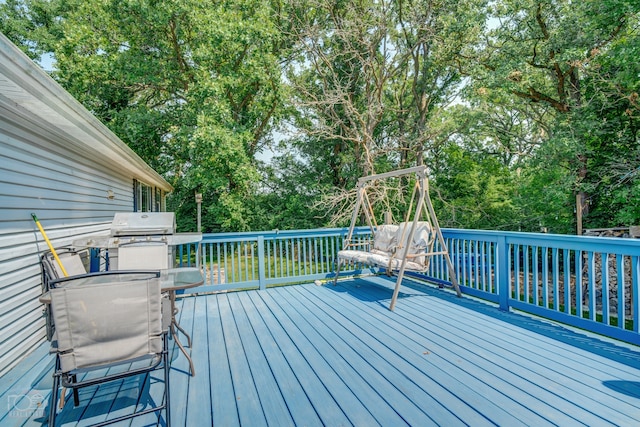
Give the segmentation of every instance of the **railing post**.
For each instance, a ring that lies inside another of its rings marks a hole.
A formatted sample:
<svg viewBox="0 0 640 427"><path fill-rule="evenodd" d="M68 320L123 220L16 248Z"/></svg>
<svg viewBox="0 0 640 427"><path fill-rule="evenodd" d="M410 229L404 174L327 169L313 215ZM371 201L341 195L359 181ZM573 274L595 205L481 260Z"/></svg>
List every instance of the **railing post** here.
<svg viewBox="0 0 640 427"><path fill-rule="evenodd" d="M200 268L201 264L201 242L197 242L196 245L196 268Z"/></svg>
<svg viewBox="0 0 640 427"><path fill-rule="evenodd" d="M499 308L504 311L508 311L509 309L510 267L511 262L510 253L506 239L506 236L499 236L497 240L497 254L496 258L498 278L497 279L498 286Z"/></svg>
<svg viewBox="0 0 640 427"><path fill-rule="evenodd" d="M261 235L257 237L258 261L258 271L259 289L263 290L266 289L266 274L265 269L266 263L264 245L264 236Z"/></svg>

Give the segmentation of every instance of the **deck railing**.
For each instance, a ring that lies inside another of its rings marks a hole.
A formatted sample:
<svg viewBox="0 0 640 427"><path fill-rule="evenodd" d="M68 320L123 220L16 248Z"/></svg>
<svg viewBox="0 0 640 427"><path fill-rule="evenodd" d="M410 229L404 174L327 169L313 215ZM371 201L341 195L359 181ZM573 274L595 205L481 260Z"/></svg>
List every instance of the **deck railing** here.
<svg viewBox="0 0 640 427"><path fill-rule="evenodd" d="M178 248L177 254L180 265L202 265L205 276L205 284L194 291L199 293L208 292L257 288L262 289L271 286L299 283L330 278L335 270L334 262L347 232L346 228L327 229L205 234L200 245L184 245ZM365 241L370 235L370 229L362 227L354 234ZM366 271L375 272L365 266L358 266L358 269L347 270L350 274Z"/></svg>
<svg viewBox="0 0 640 427"><path fill-rule="evenodd" d="M458 279L464 293L497 303L503 311L513 308L640 345L640 285L640 240L632 239L453 229L442 229ZM184 245L177 250L181 265L202 265L206 283L193 291L198 293L258 288L334 278L336 253L341 249L347 228L308 230L205 234L200 245ZM412 274L413 277L439 283L450 284L450 276L442 256L434 256L425 274ZM341 275L376 273L367 266L357 265L342 271ZM368 226L355 229L355 236L364 242L371 238Z"/></svg>

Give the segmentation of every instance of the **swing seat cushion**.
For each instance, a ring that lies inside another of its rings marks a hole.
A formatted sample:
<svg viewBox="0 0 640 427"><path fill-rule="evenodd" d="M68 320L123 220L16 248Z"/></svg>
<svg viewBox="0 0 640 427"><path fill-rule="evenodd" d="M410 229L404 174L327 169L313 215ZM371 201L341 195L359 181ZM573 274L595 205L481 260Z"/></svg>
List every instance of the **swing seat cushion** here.
<svg viewBox="0 0 640 427"><path fill-rule="evenodd" d="M399 225L397 240L402 243L396 250L400 250L408 244L409 248L407 255L410 261L424 266L426 260L426 256L416 256L420 254L425 254L430 248L430 244L434 237L430 223L426 222L417 222L416 227L411 240L409 236L411 231L412 223L410 222L404 222ZM397 256L402 256L401 254L397 254Z"/></svg>
<svg viewBox="0 0 640 427"><path fill-rule="evenodd" d="M386 256L391 255L397 246L398 232L399 227L397 225L389 224L385 224L378 227L374 235L373 246L371 251L372 253Z"/></svg>
<svg viewBox="0 0 640 427"><path fill-rule="evenodd" d="M342 250L338 252L338 258L346 262L361 263L373 266L397 270L401 268L405 245L410 244L408 254L405 269L415 271L424 271L426 256L418 256L422 253L426 253L431 239L431 228L429 222L418 222L412 239L409 235L411 230L412 222L396 225L388 224L379 226L374 235L373 247L370 252L357 250ZM404 242L400 246L398 242Z"/></svg>

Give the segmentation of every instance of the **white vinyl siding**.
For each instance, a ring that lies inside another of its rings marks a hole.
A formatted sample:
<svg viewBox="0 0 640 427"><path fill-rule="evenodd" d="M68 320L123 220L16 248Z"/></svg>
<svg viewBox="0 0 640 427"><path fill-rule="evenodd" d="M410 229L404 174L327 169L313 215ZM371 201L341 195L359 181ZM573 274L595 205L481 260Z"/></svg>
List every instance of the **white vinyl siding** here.
<svg viewBox="0 0 640 427"><path fill-rule="evenodd" d="M78 237L108 232L114 212L133 211L132 178L115 177L87 159L77 158L71 159L49 152L7 134L6 130L13 130L11 124L4 122L0 107L0 255L0 266L2 278L0 282L0 322L3 326L0 330L0 375L44 340L44 320L42 316L42 306L38 301L41 291L39 254L49 249L30 214L35 212L55 248L69 244ZM107 197L109 189L115 194L112 200ZM22 137L29 139L29 134L23 131Z"/></svg>
<svg viewBox="0 0 640 427"><path fill-rule="evenodd" d="M42 313L43 307L38 300L42 290L39 255L49 249L30 214L35 212L54 247L69 245L77 238L108 232L115 212L132 212L134 208L134 180L139 180L161 191L161 195L172 190L170 185L105 126L9 41L4 35L0 34L0 326L0 376L4 375L24 357L45 340L45 323Z"/></svg>

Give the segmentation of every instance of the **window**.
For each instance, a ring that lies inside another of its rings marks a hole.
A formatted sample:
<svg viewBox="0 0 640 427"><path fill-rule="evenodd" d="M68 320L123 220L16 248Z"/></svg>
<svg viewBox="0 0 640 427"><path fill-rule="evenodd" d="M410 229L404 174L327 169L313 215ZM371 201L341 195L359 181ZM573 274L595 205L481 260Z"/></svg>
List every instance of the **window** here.
<svg viewBox="0 0 640 427"><path fill-rule="evenodd" d="M134 211L139 212L150 212L154 211L158 212L163 210L163 204L162 191L156 187L155 189L148 185L134 179Z"/></svg>
<svg viewBox="0 0 640 427"><path fill-rule="evenodd" d="M155 188L154 205L154 209L157 213L158 212L164 211L162 194L163 194L162 190L158 188Z"/></svg>

